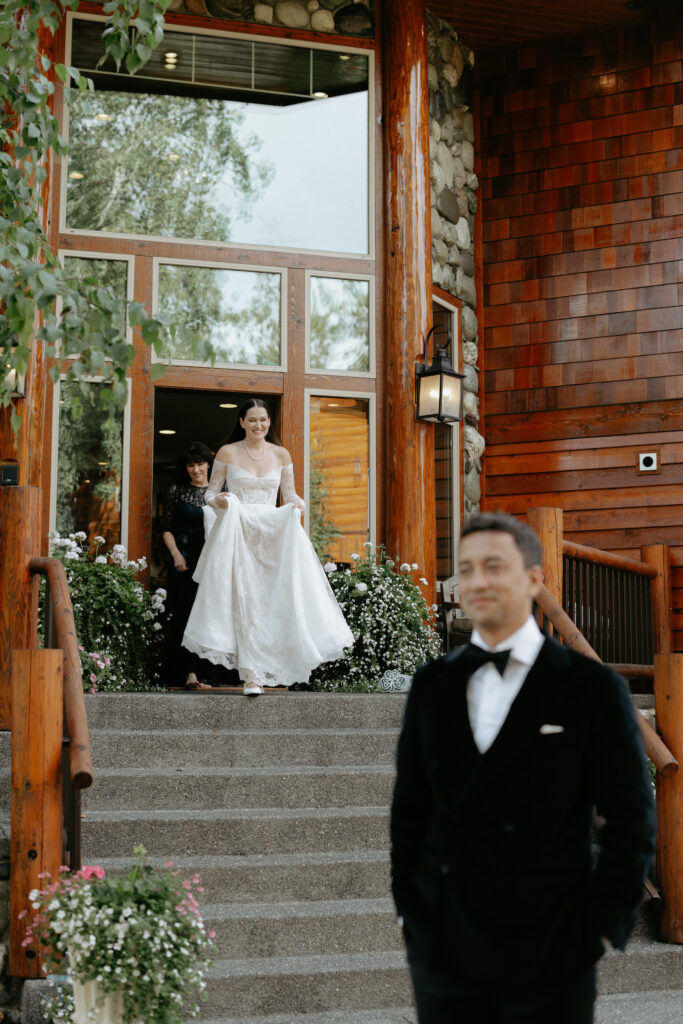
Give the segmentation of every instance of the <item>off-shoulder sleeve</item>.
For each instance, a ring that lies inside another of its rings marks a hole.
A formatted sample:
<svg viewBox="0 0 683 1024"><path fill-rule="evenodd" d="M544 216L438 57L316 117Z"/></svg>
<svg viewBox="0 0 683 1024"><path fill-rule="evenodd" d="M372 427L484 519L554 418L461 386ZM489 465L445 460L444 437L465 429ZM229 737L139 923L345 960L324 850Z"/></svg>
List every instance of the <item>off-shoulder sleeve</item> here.
<svg viewBox="0 0 683 1024"><path fill-rule="evenodd" d="M215 499L223 492L227 474L227 463L216 458L214 460L210 480L205 495L205 503L215 508L220 506L216 506Z"/></svg>
<svg viewBox="0 0 683 1024"><path fill-rule="evenodd" d="M305 509L305 503L296 493L294 484L293 465L291 462L283 466L281 477L280 486L285 503L292 504L301 509Z"/></svg>

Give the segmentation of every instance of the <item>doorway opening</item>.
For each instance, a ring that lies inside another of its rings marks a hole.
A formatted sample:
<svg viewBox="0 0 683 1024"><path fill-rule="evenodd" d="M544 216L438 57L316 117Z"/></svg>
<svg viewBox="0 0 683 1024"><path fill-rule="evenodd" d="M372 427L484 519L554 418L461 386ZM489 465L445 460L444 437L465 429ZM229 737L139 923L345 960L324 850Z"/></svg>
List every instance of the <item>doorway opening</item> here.
<svg viewBox="0 0 683 1024"><path fill-rule="evenodd" d="M151 580L153 586L166 587L170 562L169 553L162 540L163 528L164 499L169 487L177 478L179 458L192 442L200 441L215 453L230 435L237 421L238 408L253 395L248 393L159 387L155 392L152 510L152 546L150 562ZM274 428L279 433L280 411L280 397L259 394L269 405Z"/></svg>

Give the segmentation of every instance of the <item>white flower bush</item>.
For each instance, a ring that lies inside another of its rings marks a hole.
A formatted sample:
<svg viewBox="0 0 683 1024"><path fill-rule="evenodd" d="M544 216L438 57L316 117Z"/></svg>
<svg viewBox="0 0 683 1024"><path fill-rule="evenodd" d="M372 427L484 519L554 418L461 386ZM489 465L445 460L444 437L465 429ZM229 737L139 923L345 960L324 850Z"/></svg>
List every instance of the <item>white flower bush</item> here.
<svg viewBox="0 0 683 1024"><path fill-rule="evenodd" d="M440 640L435 630L433 613L412 577L418 565L404 562L397 571L393 560L385 556L383 549L375 551L371 543L365 542L366 552L364 556L351 556L352 569L341 569L333 562L324 566L328 579L354 638L354 644L341 659L321 665L311 674L310 685L314 690L369 692L377 689L386 669L395 669L402 673L412 673L421 664L440 654Z"/></svg>
<svg viewBox="0 0 683 1024"><path fill-rule="evenodd" d="M85 546L86 535L80 531L63 538L57 534L50 534L51 553L63 562L71 595L85 691L93 693L149 690L153 688L159 669L162 624L160 620L165 610L166 591L160 589L151 595L134 577L147 566L146 559L129 560L126 548L121 544L114 545L110 551L99 553L104 540L98 536L90 548Z"/></svg>
<svg viewBox="0 0 683 1024"><path fill-rule="evenodd" d="M122 991L124 1024L140 1019L147 1024L179 1024L197 1015L205 987L204 977L214 951L214 933L206 931L196 896L202 892L198 876L183 880L171 861L159 872L146 865L144 847L136 847L136 865L124 875L107 876L101 866L85 867L71 875L64 866L56 881L42 874L46 886L29 894L31 913L22 945L39 949L46 967L51 971L64 970L81 983L97 980L102 1003L111 992ZM68 1000L62 1012L51 1019L69 1020Z"/></svg>

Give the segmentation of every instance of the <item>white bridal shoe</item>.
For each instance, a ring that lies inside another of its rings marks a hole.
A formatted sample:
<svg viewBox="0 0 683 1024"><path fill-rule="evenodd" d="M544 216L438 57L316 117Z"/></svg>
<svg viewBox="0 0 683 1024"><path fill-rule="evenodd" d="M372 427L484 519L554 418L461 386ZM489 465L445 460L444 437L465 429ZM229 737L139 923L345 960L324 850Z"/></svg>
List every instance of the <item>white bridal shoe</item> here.
<svg viewBox="0 0 683 1024"><path fill-rule="evenodd" d="M263 687L256 683L252 682L245 682L243 688L243 694L247 696L255 696L263 694Z"/></svg>

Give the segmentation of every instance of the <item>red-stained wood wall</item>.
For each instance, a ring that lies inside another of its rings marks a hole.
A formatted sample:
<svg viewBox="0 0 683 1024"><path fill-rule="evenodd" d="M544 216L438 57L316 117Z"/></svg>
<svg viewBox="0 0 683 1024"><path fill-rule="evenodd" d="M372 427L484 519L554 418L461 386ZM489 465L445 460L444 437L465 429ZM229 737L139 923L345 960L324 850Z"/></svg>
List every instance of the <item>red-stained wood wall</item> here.
<svg viewBox="0 0 683 1024"><path fill-rule="evenodd" d="M683 651L683 57L683 22L626 29L580 39L519 49L483 61L480 82L484 308L485 438L484 507L520 515L533 505L562 507L568 539L638 557L642 544L668 543L672 554L674 649ZM639 474L638 453L658 452L660 473Z"/></svg>

